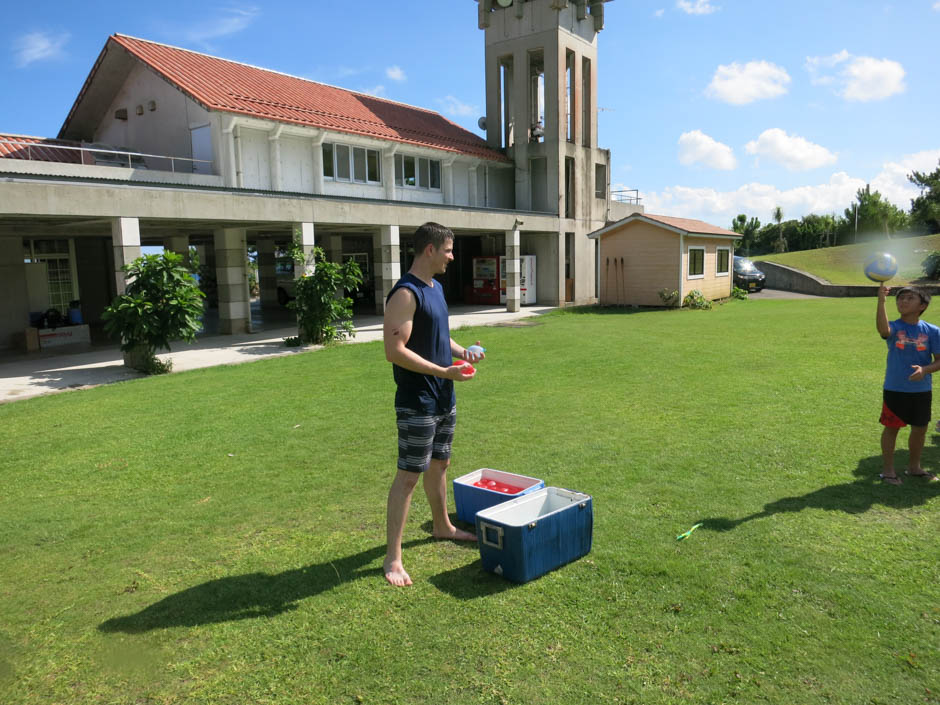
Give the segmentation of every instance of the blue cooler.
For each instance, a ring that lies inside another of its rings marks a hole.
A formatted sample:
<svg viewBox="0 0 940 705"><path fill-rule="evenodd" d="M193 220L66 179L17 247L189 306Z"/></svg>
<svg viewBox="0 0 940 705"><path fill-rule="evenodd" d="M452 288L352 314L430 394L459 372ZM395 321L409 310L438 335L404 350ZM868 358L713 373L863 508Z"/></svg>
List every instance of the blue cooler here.
<svg viewBox="0 0 940 705"><path fill-rule="evenodd" d="M546 487L481 511L477 514L476 527L483 568L514 582L524 583L589 553L591 549L593 524L593 508L591 496L562 488Z"/></svg>
<svg viewBox="0 0 940 705"><path fill-rule="evenodd" d="M458 520L474 525L477 512L479 511L544 487L544 481L534 478L484 467L453 480L453 490ZM475 486L478 481L487 481L517 488L518 492L508 493Z"/></svg>

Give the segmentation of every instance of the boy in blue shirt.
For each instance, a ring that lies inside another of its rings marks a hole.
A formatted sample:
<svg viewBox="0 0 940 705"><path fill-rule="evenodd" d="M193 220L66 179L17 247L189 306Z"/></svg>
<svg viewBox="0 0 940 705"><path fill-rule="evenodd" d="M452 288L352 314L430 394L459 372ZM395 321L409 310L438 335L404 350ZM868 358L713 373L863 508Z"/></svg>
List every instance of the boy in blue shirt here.
<svg viewBox="0 0 940 705"><path fill-rule="evenodd" d="M921 456L930 419L932 395L931 374L940 368L940 328L919 319L930 303L930 295L915 287L901 287L896 294L896 305L901 318L889 323L884 302L890 289L883 284L879 289L876 313L876 327L882 338L886 340L888 349L883 396L883 405L880 421L884 427L881 439L883 470L880 476L884 482L894 485L902 484L894 469L894 451L899 430L906 425L911 425L909 441L909 466L905 474L932 482L937 480L936 475L925 471L920 465Z"/></svg>

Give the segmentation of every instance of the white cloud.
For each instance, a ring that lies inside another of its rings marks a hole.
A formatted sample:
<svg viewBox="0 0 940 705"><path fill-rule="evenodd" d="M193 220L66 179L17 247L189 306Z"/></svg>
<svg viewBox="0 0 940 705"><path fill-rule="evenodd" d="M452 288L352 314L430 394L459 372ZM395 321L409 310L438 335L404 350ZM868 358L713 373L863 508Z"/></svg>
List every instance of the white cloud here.
<svg viewBox="0 0 940 705"><path fill-rule="evenodd" d="M837 159L837 155L820 145L811 142L802 137L787 134L784 130L777 128L772 128L764 131L756 140L749 141L745 146L746 153L766 157L781 164L791 171L800 171L813 169L835 163Z"/></svg>
<svg viewBox="0 0 940 705"><path fill-rule="evenodd" d="M694 0L694 2L690 2L689 0L677 0L677 7L688 14L710 14L721 8L711 5L709 0Z"/></svg>
<svg viewBox="0 0 940 705"><path fill-rule="evenodd" d="M940 1L933 3L933 10L938 11L940 11Z"/></svg>
<svg viewBox="0 0 940 705"><path fill-rule="evenodd" d="M719 65L710 83L705 92L706 96L735 105L742 105L758 100L777 97L787 92L787 85L791 82L791 78L783 68L766 61L752 61L742 65L735 62L729 65Z"/></svg>
<svg viewBox="0 0 940 705"><path fill-rule="evenodd" d="M701 163L714 169L727 170L733 170L737 165L737 161L730 147L697 130L693 130L682 134L678 141L679 161L684 165L690 165L696 163Z"/></svg>
<svg viewBox="0 0 940 705"><path fill-rule="evenodd" d="M364 88L360 88L359 92L377 97L384 97L386 93L386 90L384 85L379 84L370 88L371 87Z"/></svg>
<svg viewBox="0 0 940 705"><path fill-rule="evenodd" d="M386 76L390 79L396 81L406 81L406 76L403 70L399 66L395 65L386 68Z"/></svg>
<svg viewBox="0 0 940 705"><path fill-rule="evenodd" d="M13 42L13 47L15 54L15 62L18 68L22 68L37 61L60 58L64 55L63 48L70 37L69 33L61 33L54 35L44 32L32 32L21 37Z"/></svg>
<svg viewBox="0 0 940 705"><path fill-rule="evenodd" d="M867 183L895 206L905 210L910 207L910 201L920 193L906 178L913 170L930 171L936 168L940 154L940 148L903 156L900 160L883 163L880 172L869 178L850 175L844 172L833 173L827 182L807 185L782 190L770 184L756 183L745 184L732 191L722 191L677 185L665 188L662 192L641 192L646 212L650 213L695 218L726 228L739 212L758 217L763 222L767 222L774 207L778 205L782 207L788 219L798 219L809 213L842 215L844 210L854 201L858 190L864 188Z"/></svg>
<svg viewBox="0 0 940 705"><path fill-rule="evenodd" d="M477 114L478 110L477 106L464 103L452 95L449 95L442 99L436 99L436 103L442 106L442 110L445 114L453 116L472 116Z"/></svg>
<svg viewBox="0 0 940 705"><path fill-rule="evenodd" d="M191 43L204 45L210 40L237 33L248 27L261 13L260 9L256 7L248 7L246 8L227 8L223 10L221 15L201 23L184 31L183 36Z"/></svg>
<svg viewBox="0 0 940 705"><path fill-rule="evenodd" d="M807 57L805 67L810 74L812 83L819 85L834 85L836 94L850 101L866 102L876 100L881 100L906 90L906 86L904 82L905 70L899 62L887 59L851 55L845 50L827 57ZM840 70L836 73L832 73L838 66Z"/></svg>
<svg viewBox="0 0 940 705"><path fill-rule="evenodd" d="M665 10L665 9L662 8L655 11L653 16L657 18L662 18L664 14Z"/></svg>

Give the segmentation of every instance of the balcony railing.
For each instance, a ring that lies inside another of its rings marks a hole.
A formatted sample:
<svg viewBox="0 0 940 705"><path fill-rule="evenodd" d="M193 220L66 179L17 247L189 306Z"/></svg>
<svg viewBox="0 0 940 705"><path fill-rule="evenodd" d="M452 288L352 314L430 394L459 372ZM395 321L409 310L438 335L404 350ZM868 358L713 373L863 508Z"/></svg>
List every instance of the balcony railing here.
<svg viewBox="0 0 940 705"><path fill-rule="evenodd" d="M101 144L88 144L84 146L72 146L49 141L37 141L33 142L20 140L0 139L0 158L104 166L114 166L135 169L151 169L176 173L192 173L213 174L213 161L134 152ZM168 163L169 168L159 168ZM178 162L182 168L177 168Z"/></svg>
<svg viewBox="0 0 940 705"><path fill-rule="evenodd" d="M612 190L610 193L611 200L622 203L633 205L640 205L641 199L638 189L624 189L622 190Z"/></svg>

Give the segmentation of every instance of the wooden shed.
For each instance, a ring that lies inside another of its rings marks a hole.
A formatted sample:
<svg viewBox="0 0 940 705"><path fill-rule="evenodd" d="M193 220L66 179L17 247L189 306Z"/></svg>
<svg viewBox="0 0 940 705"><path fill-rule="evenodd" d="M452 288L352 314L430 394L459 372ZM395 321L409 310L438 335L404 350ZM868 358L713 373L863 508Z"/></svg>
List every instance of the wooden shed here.
<svg viewBox="0 0 940 705"><path fill-rule="evenodd" d="M598 260L599 304L604 305L663 306L660 290L678 291L680 302L691 290L699 290L709 300L725 298L731 294L733 244L740 234L697 220L649 214L635 213L592 233L587 236L598 241Z"/></svg>

